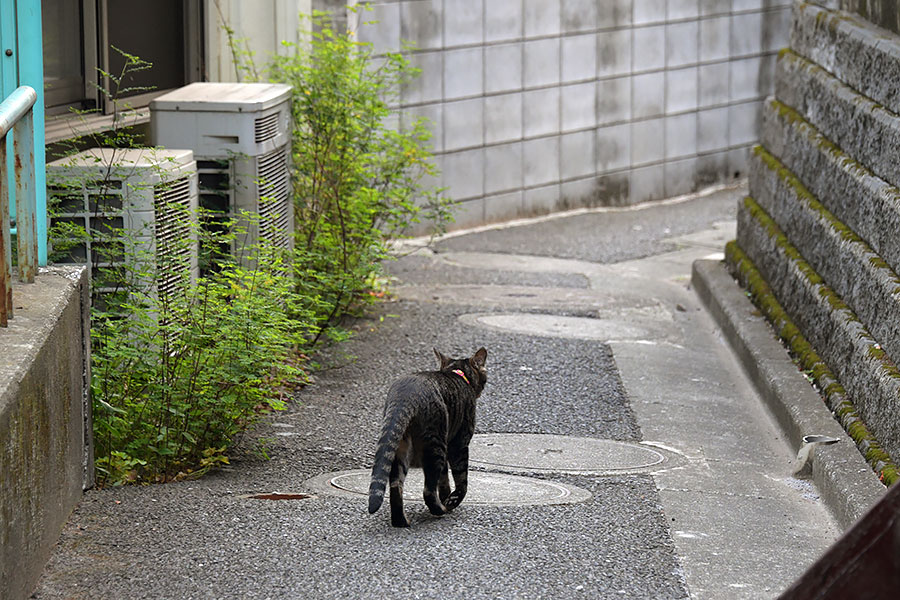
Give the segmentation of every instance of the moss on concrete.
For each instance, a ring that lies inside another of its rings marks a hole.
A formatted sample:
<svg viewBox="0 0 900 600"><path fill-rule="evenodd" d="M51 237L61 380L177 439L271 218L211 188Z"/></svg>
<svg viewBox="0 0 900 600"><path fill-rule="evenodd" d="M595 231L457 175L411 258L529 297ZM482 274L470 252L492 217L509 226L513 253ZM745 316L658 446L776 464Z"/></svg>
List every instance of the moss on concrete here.
<svg viewBox="0 0 900 600"><path fill-rule="evenodd" d="M726 262L741 284L746 287L752 300L788 347L801 369L811 374L826 403L855 443L867 461L885 485L891 485L900 479L900 471L865 425L836 376L794 324L775 297L769 285L735 241L726 244ZM744 201L749 210L754 204L759 212L766 213L749 197Z"/></svg>

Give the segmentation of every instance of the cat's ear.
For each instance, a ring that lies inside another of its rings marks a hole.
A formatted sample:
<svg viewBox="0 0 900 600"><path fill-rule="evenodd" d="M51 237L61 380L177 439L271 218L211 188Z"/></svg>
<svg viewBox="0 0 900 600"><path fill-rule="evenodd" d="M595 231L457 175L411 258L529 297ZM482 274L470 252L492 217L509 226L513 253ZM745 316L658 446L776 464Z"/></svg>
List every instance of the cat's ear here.
<svg viewBox="0 0 900 600"><path fill-rule="evenodd" d="M439 362L439 370L444 368L452 361L435 348L432 348Z"/></svg>
<svg viewBox="0 0 900 600"><path fill-rule="evenodd" d="M482 346L474 355L471 360L474 366L479 369L483 368L485 364L487 353L486 349Z"/></svg>

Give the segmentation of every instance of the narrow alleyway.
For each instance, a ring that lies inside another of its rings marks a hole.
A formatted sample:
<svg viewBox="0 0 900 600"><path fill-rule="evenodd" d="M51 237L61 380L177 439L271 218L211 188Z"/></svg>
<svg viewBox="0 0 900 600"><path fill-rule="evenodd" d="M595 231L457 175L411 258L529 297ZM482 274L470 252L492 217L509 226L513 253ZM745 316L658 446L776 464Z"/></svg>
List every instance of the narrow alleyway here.
<svg viewBox="0 0 900 600"><path fill-rule="evenodd" d="M734 212L743 188L737 187L687 200L580 214L454 236L391 263L395 297L356 323L356 337L322 357L323 369L286 412L276 415L243 444L245 452L231 467L195 482L89 492L69 522L34 598L571 598L772 598L795 578L838 536L838 527L810 483L791 477L795 450L787 444L690 286L691 262L718 253L734 234ZM457 357L486 346L489 383L479 402L470 495L454 513L435 520L421 503L409 503L410 530L391 529L386 509L371 517L353 475L371 464L384 394L389 382L402 373L433 368L432 346ZM304 494L303 500L259 500L248 496L273 492ZM342 473L344 484L332 485L332 473ZM534 500L548 489L559 497Z"/></svg>

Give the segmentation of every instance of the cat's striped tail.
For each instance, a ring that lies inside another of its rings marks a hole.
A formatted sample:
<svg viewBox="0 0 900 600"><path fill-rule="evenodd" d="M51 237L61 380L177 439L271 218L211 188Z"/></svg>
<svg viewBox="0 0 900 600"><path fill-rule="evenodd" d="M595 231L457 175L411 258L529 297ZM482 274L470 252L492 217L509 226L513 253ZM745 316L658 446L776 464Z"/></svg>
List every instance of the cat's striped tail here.
<svg viewBox="0 0 900 600"><path fill-rule="evenodd" d="M376 450L369 491L369 514L375 513L382 505L392 466L398 445L405 434L410 421L411 417L406 411L396 410L386 416L382 431Z"/></svg>

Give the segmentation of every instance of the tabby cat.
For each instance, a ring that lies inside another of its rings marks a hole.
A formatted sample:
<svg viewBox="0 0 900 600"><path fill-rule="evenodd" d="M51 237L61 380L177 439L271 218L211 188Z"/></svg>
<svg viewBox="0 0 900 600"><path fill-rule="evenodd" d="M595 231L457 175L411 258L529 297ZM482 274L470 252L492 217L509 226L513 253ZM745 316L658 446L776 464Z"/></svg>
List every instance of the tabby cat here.
<svg viewBox="0 0 900 600"><path fill-rule="evenodd" d="M467 493L468 447L475 428L476 401L487 381L485 366L487 351L481 347L471 358L451 359L434 349L440 370L417 373L400 378L390 386L386 399L381 436L377 445L369 493L369 513L375 513L383 503L386 485L390 481L391 524L395 527L409 527L409 522L403 508L403 484L410 466L422 466L424 476L424 501L433 515L442 515L459 505ZM451 494L448 475L448 465L453 474L455 487Z"/></svg>

